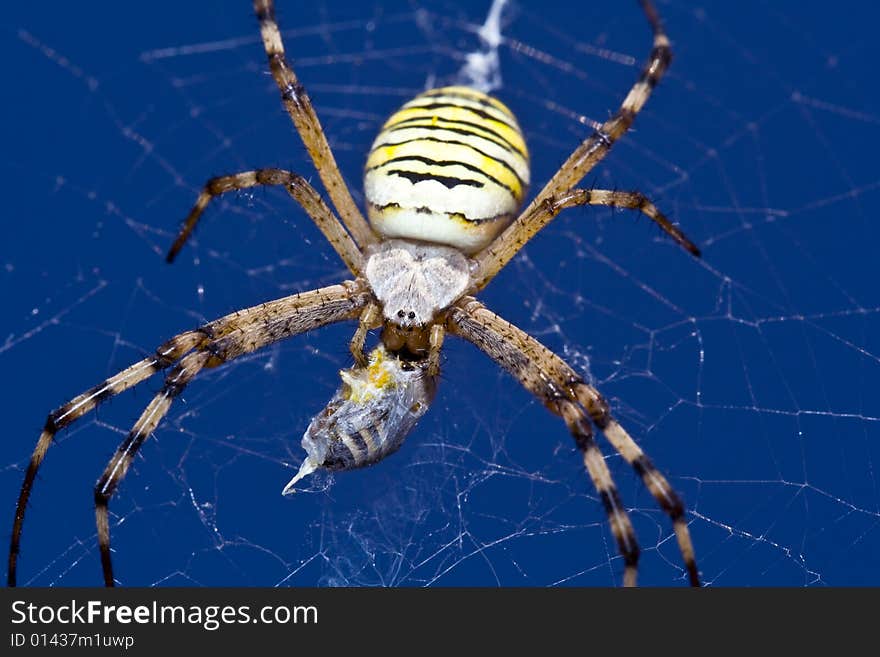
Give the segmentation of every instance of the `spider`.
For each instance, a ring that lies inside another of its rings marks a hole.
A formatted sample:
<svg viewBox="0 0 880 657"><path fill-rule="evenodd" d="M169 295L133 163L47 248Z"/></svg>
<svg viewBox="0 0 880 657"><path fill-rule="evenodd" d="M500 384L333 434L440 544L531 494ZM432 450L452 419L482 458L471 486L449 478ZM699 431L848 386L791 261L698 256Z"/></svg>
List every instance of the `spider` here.
<svg viewBox="0 0 880 657"><path fill-rule="evenodd" d="M282 186L311 218L351 272L351 280L243 309L169 339L152 354L80 395L49 414L26 471L15 512L9 553L8 584L14 587L25 509L39 468L56 433L107 400L170 366L164 383L113 456L94 488L98 542L105 586L114 586L110 541L109 503L141 446L163 418L174 400L201 370L217 366L291 336L344 320L358 321L350 346L355 368L343 372L343 385L325 410L313 420L302 442L309 455L284 493L290 492L296 480L318 467L343 470L370 465L396 450L430 403L440 368L439 352L447 333L470 341L510 374L566 424L601 500L624 563L623 585L635 586L639 549L632 525L590 426L594 424L638 475L672 523L690 584L699 587L698 570L682 501L650 459L612 415L605 398L562 359L525 332L495 314L474 298L532 237L565 208L589 205L620 207L641 211L695 257L700 250L641 193L575 188L632 124L671 62L670 43L651 0L640 1L653 33L653 47L643 70L614 115L588 136L520 213L529 180L528 151L512 111L495 98L469 87L447 87L425 91L404 105L385 123L367 158L365 173L366 220L358 209L340 173L309 97L287 60L271 0L253 0L270 69L286 109L313 162L338 216L302 176L282 169L266 168L213 178L205 184L167 256L170 263L185 244L211 200L227 192L259 186ZM363 351L368 331L381 328L380 346L368 356Z"/></svg>

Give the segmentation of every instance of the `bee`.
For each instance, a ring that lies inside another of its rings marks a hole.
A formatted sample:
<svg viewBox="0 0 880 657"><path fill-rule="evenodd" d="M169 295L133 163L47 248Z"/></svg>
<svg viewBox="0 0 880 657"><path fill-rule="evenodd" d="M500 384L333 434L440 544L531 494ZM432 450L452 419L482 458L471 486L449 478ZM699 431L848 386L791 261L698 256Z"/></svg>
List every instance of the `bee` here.
<svg viewBox="0 0 880 657"><path fill-rule="evenodd" d="M324 410L314 417L304 434L301 443L307 454L296 475L281 492L286 496L295 492L295 485L304 477L321 468L331 471L352 470L372 465L398 450L419 419L428 411L436 391L437 376L429 374L430 367L427 359L409 360L398 354L391 353L381 344L369 354L366 366L340 370L342 383Z"/></svg>

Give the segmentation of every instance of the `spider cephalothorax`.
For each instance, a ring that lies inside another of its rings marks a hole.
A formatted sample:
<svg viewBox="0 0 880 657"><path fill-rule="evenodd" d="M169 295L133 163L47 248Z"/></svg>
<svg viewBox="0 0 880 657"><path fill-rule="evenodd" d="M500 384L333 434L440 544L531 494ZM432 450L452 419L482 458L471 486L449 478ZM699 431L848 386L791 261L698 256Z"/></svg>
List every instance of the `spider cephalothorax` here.
<svg viewBox="0 0 880 657"><path fill-rule="evenodd" d="M470 276L472 262L458 250L444 245L426 244L394 239L382 242L368 251L364 275L381 307L384 320L393 327L405 330L424 328L436 321L439 313L447 308L464 294L471 283Z"/></svg>
<svg viewBox="0 0 880 657"><path fill-rule="evenodd" d="M15 513L10 545L8 583L14 585L25 510L39 467L56 433L103 402L170 366L165 382L117 450L95 486L97 532L105 584L113 586L108 504L141 446L167 412L171 404L198 373L291 336L336 322L354 319L358 324L350 345L356 366L341 373L342 384L326 408L313 419L302 440L308 457L284 492L292 492L295 481L319 467L343 471L372 464L396 450L431 403L436 386L440 350L447 332L470 341L500 365L567 425L604 507L624 563L624 585L635 585L639 551L633 528L592 431L593 424L634 470L672 522L690 585L699 586L698 571L683 505L671 486L624 428L614 419L604 398L562 359L520 329L491 312L474 297L536 233L565 208L587 204L640 210L690 253L699 255L698 248L641 193L575 188L630 127L672 58L668 40L650 0L641 1L654 35L650 58L616 113L586 138L523 211L518 214L529 183L528 153L515 117L500 101L468 87L447 87L424 92L398 110L384 125L367 158L365 178L368 224L346 187L309 98L286 59L271 0L254 0L264 48L283 102L305 144L338 217L303 176L279 169L260 169L211 179L204 187L167 256L172 261L188 239L211 199L227 191L270 185L283 186L312 219L354 276L352 280L243 309L170 339L154 353L50 412L27 469ZM368 355L363 352L368 331L381 327L381 344Z"/></svg>

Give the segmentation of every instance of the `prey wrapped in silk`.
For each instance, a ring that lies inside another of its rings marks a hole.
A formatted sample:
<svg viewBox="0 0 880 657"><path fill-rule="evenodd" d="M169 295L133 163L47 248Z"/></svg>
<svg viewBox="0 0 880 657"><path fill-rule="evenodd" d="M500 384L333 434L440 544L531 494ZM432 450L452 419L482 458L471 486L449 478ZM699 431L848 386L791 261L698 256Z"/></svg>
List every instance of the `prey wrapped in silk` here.
<svg viewBox="0 0 880 657"><path fill-rule="evenodd" d="M420 418L428 411L436 390L436 377L428 374L427 360L408 360L387 351L381 344L369 354L368 365L339 371L342 383L324 410L313 419L304 434L301 443L307 454L297 474L282 491L285 496L294 492L296 483L319 468L335 471L356 469L374 464L397 450Z"/></svg>

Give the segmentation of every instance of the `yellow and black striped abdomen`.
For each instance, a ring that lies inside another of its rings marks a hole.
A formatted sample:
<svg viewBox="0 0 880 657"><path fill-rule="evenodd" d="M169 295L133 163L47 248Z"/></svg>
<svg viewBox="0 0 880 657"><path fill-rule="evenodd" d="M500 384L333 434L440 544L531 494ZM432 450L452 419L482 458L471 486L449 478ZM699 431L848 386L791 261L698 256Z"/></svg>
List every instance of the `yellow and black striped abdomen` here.
<svg viewBox="0 0 880 657"><path fill-rule="evenodd" d="M469 87L445 87L424 92L407 103L389 118L374 143L366 162L365 189L370 222L380 235L450 245L470 255L481 249L509 224L522 203L529 181L528 153L517 121L509 109L498 100Z"/></svg>

